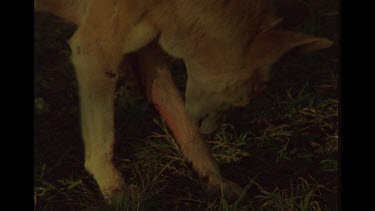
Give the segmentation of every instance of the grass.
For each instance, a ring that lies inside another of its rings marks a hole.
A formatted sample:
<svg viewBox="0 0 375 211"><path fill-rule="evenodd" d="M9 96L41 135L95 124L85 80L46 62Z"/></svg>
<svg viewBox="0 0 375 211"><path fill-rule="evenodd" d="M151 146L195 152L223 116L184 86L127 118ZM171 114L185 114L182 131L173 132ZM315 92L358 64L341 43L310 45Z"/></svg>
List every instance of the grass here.
<svg viewBox="0 0 375 211"><path fill-rule="evenodd" d="M64 40L73 32L73 27L56 18L45 16L38 16L35 29L35 92L34 197L36 210L231 210L338 210L338 89L337 50L336 46L312 55L293 57L275 66L274 76L268 88L247 107L228 115L224 125L214 134L206 138L215 157L218 161L224 176L246 187L242 197L236 201L229 201L221 197L211 197L197 176L185 162L177 144L165 125L134 88L131 79L122 83L118 90L118 97L116 109L116 131L117 141L115 161L127 183L137 185L137 190L132 198L123 198L118 207L109 207L102 198L93 178L83 168L83 144L81 138L79 124L77 86L69 58L70 52ZM306 1L315 12L315 21L298 30L327 37L337 43L337 1ZM180 61L172 60L171 65L178 87L183 91L186 78Z"/></svg>

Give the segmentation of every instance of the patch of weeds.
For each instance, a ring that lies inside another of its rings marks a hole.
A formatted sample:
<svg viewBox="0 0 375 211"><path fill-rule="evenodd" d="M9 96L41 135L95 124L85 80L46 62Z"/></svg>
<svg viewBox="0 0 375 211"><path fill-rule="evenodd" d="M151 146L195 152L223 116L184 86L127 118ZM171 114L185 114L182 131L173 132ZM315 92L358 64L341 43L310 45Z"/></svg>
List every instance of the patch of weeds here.
<svg viewBox="0 0 375 211"><path fill-rule="evenodd" d="M235 133L234 126L229 124L224 124L214 136L213 140L209 141L210 147L213 154L216 159L221 163L230 163L238 161L244 158L249 156L249 153L244 150L249 141L249 133L245 132L238 135Z"/></svg>
<svg viewBox="0 0 375 211"><path fill-rule="evenodd" d="M267 191L262 187L259 184L255 183L260 191L262 193L256 196L260 203L259 210L276 210L280 211L287 210L326 210L326 207L319 202L319 198L322 194L321 195L321 190L326 188L323 186L318 184L314 184L308 183L304 178L299 178L300 182L301 183L294 185L291 181L290 188L286 189L281 189L277 187L271 191Z"/></svg>

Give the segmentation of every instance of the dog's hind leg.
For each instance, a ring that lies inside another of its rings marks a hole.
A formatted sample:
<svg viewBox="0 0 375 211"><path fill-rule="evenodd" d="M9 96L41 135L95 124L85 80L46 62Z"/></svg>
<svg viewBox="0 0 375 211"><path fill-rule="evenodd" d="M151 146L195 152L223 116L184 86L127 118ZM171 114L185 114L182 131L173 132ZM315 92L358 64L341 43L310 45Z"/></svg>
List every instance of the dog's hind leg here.
<svg viewBox="0 0 375 211"><path fill-rule="evenodd" d="M199 132L198 126L194 124L187 114L185 110L183 101L176 86L175 85L167 64L165 56L158 45L152 44L141 50L138 54L139 60L137 69L142 76L143 84L146 85L146 92L148 100L154 105L173 133L187 161L192 162L193 168L197 171L201 178L205 178L209 188L218 191L223 190L224 194L231 196L240 194L241 188L236 184L232 182L224 180L221 176L218 166L208 147Z"/></svg>

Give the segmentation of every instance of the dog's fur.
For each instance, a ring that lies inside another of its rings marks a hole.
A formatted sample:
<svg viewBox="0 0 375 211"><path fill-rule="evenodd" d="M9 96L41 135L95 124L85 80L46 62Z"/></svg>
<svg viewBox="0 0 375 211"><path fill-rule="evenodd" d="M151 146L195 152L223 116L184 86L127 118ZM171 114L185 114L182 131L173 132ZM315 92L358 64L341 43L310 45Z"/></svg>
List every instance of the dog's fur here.
<svg viewBox="0 0 375 211"><path fill-rule="evenodd" d="M50 12L76 24L79 28L68 41L72 51L72 59L79 85L82 133L85 146L85 167L95 178L104 196L110 198L119 192L128 191L119 172L112 163L114 139L114 92L119 73L119 65L127 54L136 52L136 58L137 74L149 100L153 103L175 136L187 160L191 162L201 177L207 178L208 187L216 189L222 188L226 194L239 193L242 189L234 183L221 178L217 165L199 133L210 133L216 129L221 113L233 106L244 106L263 89L268 80L270 67L292 49L298 48L307 51L316 50L329 47L332 43L326 39L318 38L283 30L282 27L298 24L291 21L294 14L301 14L305 7L296 0L159 0L36 0L34 10ZM188 75L185 105L180 97L167 68L164 52L184 60Z"/></svg>

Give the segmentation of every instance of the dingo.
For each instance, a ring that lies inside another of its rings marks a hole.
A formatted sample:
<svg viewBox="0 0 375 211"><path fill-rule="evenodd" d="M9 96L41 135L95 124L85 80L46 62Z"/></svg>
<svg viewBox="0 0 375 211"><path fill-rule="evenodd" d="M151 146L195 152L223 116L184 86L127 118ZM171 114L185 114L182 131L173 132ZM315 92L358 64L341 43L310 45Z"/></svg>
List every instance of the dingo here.
<svg viewBox="0 0 375 211"><path fill-rule="evenodd" d="M211 133L218 125L221 113L234 106L245 106L257 94L262 90L269 79L269 71L272 65L292 49L297 48L301 50L310 51L326 48L332 44L329 40L300 34L282 29L286 25L298 18L304 7L295 0L134 0L35 0L35 11L47 11L73 22L79 27L68 42L72 50L72 59L79 85L81 124L82 133L85 149L85 168L92 174L106 199L110 199L117 194L129 191L121 175L112 162L114 139L114 107L115 87L119 73L118 67L126 54L137 51L135 62L137 67L136 71L148 99L157 109L175 136L186 159L192 163L194 168L207 182L208 188L222 190L228 195L241 193L241 189L238 185L221 177L219 169L200 133ZM186 103L180 97L168 70L163 52L185 60L188 76L186 91Z"/></svg>

